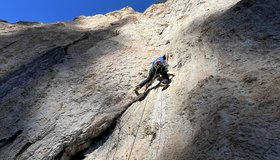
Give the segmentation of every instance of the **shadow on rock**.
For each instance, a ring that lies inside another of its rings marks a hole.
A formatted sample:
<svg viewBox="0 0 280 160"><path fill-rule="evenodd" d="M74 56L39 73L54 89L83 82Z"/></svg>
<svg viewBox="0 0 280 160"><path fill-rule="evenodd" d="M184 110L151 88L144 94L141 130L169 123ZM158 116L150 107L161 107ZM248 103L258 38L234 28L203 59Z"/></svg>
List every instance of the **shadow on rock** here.
<svg viewBox="0 0 280 160"><path fill-rule="evenodd" d="M279 110L280 96L275 96L280 90L274 87L275 85L279 85L279 80L273 80L273 84L268 88L257 87L253 89L246 84L247 82L242 83L230 79L218 77L209 77L198 84L190 93L188 100L189 104L185 108L190 121L194 130L194 135L182 154L183 155L182 159L277 159L280 155L279 149L280 145L279 138L280 131ZM246 92L251 90L253 94L242 95ZM263 93L263 95L257 95L257 93Z"/></svg>
<svg viewBox="0 0 280 160"><path fill-rule="evenodd" d="M47 49L42 51L24 64L0 77L0 91L1 121L0 125L2 128L0 135L0 159L18 159L26 159L29 155L25 154L37 141L41 141L53 131L59 125L55 125L60 121L58 112L54 112L44 118L38 119L38 124L43 128L37 130L38 126L34 125L36 120L36 115L41 114L40 111L50 111L51 109L44 109L45 102L44 101L52 84L56 84L56 74L68 74L72 77L76 77L83 72L92 61L97 60L103 56L111 53L99 52L94 55L83 55L86 51L101 41L115 37L119 34L116 29L130 22L130 17L121 20L117 23L101 30L88 31L74 30L64 26L59 26L63 28L56 30L57 25L55 24L49 28L40 27L27 29L14 34L11 37L7 36L3 36L7 41L18 35L22 36L16 41L21 42L28 41L29 34L34 33L36 38L40 38L41 34L47 34L50 32L55 35L48 40ZM74 145L76 143L83 144L87 140L97 136L89 130L85 132L85 139L73 137L72 140L60 146L59 150L63 152L71 147L71 153L58 153L56 152L52 155L45 154L54 158L57 156L67 155L68 157L88 146L83 147ZM80 84L77 78L69 78L66 83ZM13 42L1 49L1 52L6 53L4 51L18 42ZM116 50L122 48L122 44L115 42L113 48ZM53 107L57 109L63 107L63 101ZM66 69L59 73L55 71L57 67ZM38 43L47 43L43 39L35 42ZM48 43L53 37L55 44ZM65 42L61 37L68 38ZM23 51L29 48L19 48ZM37 44L33 44L35 47ZM44 112L43 115L47 114Z"/></svg>
<svg viewBox="0 0 280 160"><path fill-rule="evenodd" d="M229 76L226 78L211 76L199 82L193 90L189 93L188 98L185 103L185 116L190 121L194 131L191 140L181 153L180 159L279 159L280 153L280 144L279 140L280 136L279 105L280 104L279 89L279 69L275 68L270 62L261 69L257 68L247 68L245 64L254 61L259 62L254 65L261 64L267 60L265 55L280 47L280 9L279 0L242 0L228 10L214 14L204 21L198 20L194 21L186 30L186 35L196 32L201 35L195 40L193 45L203 46L208 45L214 52L205 53L219 58L219 69L223 69L223 62L236 60L236 63L231 63L226 67L231 68L225 71ZM237 76L237 72L233 72L240 68L241 75L254 69L258 70L253 77L243 79ZM162 153L161 159L168 159L169 155ZM262 70L266 73L260 72Z"/></svg>
<svg viewBox="0 0 280 160"><path fill-rule="evenodd" d="M158 83L156 85L152 86L151 86L153 82L154 84L154 80L145 87L147 88L144 92L144 93L138 95L138 97L134 100L137 101L141 101L145 99L151 90L158 89L156 88L162 87L162 91L166 90L170 85L170 84L172 81L172 80L175 76L175 74L168 74L170 79L170 80L168 84L163 84L162 81L162 77L157 77L154 79L158 81Z"/></svg>
<svg viewBox="0 0 280 160"><path fill-rule="evenodd" d="M190 28L195 28L196 25L200 26L198 30L202 36L197 39L197 43L207 43L215 48L212 49L218 49L215 45L220 46L221 50L220 52L227 54L234 52L240 52L240 54L252 54L259 53L263 54L267 53L271 50L278 48L280 45L280 11L279 0L242 0L232 7L224 12L218 13L212 15L207 19L203 22L198 21L194 21ZM205 39L205 42L202 40Z"/></svg>

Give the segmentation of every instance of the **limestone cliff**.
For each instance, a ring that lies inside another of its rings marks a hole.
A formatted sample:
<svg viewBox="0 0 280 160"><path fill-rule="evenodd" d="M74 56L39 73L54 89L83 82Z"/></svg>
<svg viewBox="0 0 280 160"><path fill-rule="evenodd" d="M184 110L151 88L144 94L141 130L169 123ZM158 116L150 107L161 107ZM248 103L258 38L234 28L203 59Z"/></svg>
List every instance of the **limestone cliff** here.
<svg viewBox="0 0 280 160"><path fill-rule="evenodd" d="M169 159L263 159L276 160L280 158L280 54L280 0L169 0L151 6L143 13L139 13L128 7L121 10L102 15L76 17L73 21L48 24L32 22L22 22L11 24L3 20L0 21L0 120L0 159L31 159L96 159L100 160L115 159L156 159L160 160ZM169 60L169 72L175 75L167 90L157 85L141 100L133 92L134 87L146 77L152 59L167 52L172 55Z"/></svg>

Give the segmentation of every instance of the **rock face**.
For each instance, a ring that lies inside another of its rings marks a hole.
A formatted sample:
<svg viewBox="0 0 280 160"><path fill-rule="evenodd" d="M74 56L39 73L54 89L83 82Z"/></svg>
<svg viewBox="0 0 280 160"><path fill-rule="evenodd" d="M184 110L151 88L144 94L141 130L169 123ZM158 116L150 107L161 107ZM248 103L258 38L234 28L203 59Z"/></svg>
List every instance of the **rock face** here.
<svg viewBox="0 0 280 160"><path fill-rule="evenodd" d="M97 15L89 17L81 16L76 18L71 22L64 22L49 24L24 22L15 24L0 21L0 104L1 108L0 119L0 159L105 159L157 159L161 160L168 159L276 159L280 159L280 54L280 11L279 0L231 0L227 1L217 0L170 0L164 3L154 4L142 14L127 8L104 15ZM172 55L169 60L169 72L175 75L167 90L156 86L141 100L133 92L134 86L146 77L150 62L157 56L167 52Z"/></svg>

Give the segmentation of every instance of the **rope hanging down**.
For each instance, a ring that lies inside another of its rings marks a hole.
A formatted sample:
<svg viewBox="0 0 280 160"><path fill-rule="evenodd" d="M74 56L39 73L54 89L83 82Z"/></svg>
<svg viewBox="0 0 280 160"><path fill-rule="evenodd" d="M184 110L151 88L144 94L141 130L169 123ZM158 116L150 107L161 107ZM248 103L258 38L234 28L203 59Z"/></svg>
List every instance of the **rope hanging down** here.
<svg viewBox="0 0 280 160"><path fill-rule="evenodd" d="M133 112L132 114L129 114L129 118L128 116L127 120L124 121L123 125L120 125L120 121L122 120L118 120L117 123L117 125L119 130L117 138L117 142L115 151L113 156L113 160L115 159L116 152L117 152L120 140L120 133L122 132L126 134L128 134L126 132L122 131L122 129L124 126L128 121L130 116L134 114L140 107L137 107ZM127 110L127 114L128 112L130 110ZM141 105L141 100L140 103ZM109 150L108 152L110 152Z"/></svg>
<svg viewBox="0 0 280 160"><path fill-rule="evenodd" d="M163 92L161 92L161 97L160 102L161 100L160 105L160 112L159 127L159 142L158 147L156 152L156 156L158 156L158 152L161 145L161 140L162 132L161 134L162 120L162 96Z"/></svg>
<svg viewBox="0 0 280 160"><path fill-rule="evenodd" d="M142 120L145 110L147 103L149 94L146 99L146 100L142 113L138 126L134 140L129 154L128 160L130 160L131 154L134 147L135 143L137 137L141 122L142 122Z"/></svg>

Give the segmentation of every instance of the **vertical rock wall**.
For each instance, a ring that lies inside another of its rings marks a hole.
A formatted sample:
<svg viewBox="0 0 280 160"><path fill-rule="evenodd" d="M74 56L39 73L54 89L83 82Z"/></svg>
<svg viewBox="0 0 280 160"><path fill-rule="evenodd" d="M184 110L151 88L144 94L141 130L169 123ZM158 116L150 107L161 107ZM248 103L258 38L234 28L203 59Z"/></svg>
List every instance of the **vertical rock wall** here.
<svg viewBox="0 0 280 160"><path fill-rule="evenodd" d="M280 10L278 0L232 0L228 1L216 0L171 0L153 5L142 14L127 8L106 14L89 17L80 16L71 22L62 22L53 24L25 23L10 24L4 21L0 21L0 77L0 104L1 108L0 119L0 159L148 159L279 159L279 127L279 86ZM133 87L146 77L151 60L161 54L170 53L169 72L173 75L168 89L157 85L157 81L153 83L153 87L142 100L133 93Z"/></svg>

